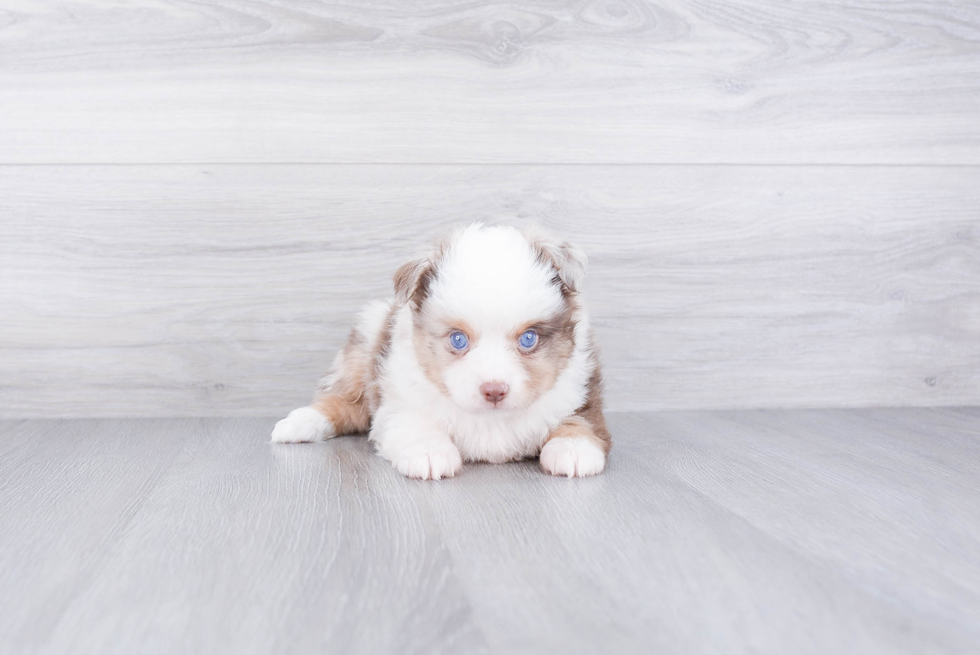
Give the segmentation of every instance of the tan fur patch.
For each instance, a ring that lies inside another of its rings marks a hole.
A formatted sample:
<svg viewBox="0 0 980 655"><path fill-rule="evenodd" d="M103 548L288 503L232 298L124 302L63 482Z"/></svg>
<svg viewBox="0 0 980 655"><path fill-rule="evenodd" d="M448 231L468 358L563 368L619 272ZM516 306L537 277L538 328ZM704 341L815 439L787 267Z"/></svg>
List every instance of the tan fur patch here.
<svg viewBox="0 0 980 655"><path fill-rule="evenodd" d="M588 421L582 417L574 415L566 419L553 430L547 437L546 442L556 438L586 438L592 441L603 450L604 453L608 453L609 449L608 441L604 441L597 435Z"/></svg>
<svg viewBox="0 0 980 655"><path fill-rule="evenodd" d="M389 347L396 307L392 307L388 314L380 332L373 343L368 343L367 337L354 328L333 369L325 378L312 405L332 422L338 434L364 432L369 429L372 415L380 404L378 377Z"/></svg>
<svg viewBox="0 0 980 655"><path fill-rule="evenodd" d="M444 234L438 238L429 253L425 256L407 263L398 268L393 278L396 302L400 304L410 303L414 309L420 309L429 293L429 288L437 273L438 265L448 251L459 233L460 227L455 230Z"/></svg>
<svg viewBox="0 0 980 655"><path fill-rule="evenodd" d="M536 225L528 225L521 232L530 245L539 261L554 270L556 274L553 282L559 286L563 295L569 295L579 291L584 277L587 260L585 253L576 246L568 242L560 242Z"/></svg>
<svg viewBox="0 0 980 655"><path fill-rule="evenodd" d="M611 447L611 436L606 425L603 410L601 366L598 355L594 347L590 354L590 359L593 365L593 371L588 383L587 394L585 402L575 413L575 417L583 419L590 427L597 442L601 444L604 452L608 454Z"/></svg>
<svg viewBox="0 0 980 655"><path fill-rule="evenodd" d="M399 306L394 304L390 309L382 327L374 343L369 357L370 369L365 377L364 392L364 401L372 413L377 410L381 403L380 387L379 382L384 364L387 359L392 339L392 333Z"/></svg>
<svg viewBox="0 0 980 655"><path fill-rule="evenodd" d="M352 401L334 393L319 397L314 401L313 406L331 421L338 434L346 434L366 432L370 425L370 414L365 403L360 401Z"/></svg>
<svg viewBox="0 0 980 655"><path fill-rule="evenodd" d="M470 341L471 347L475 346L479 337L466 322L445 323L434 318L423 312L413 311L413 345L420 365L427 378L443 393L449 395L440 373L462 355L452 351L447 338L450 332L455 329L463 331Z"/></svg>
<svg viewBox="0 0 980 655"><path fill-rule="evenodd" d="M363 340L357 332L353 330L338 360L339 369L331 371L327 378L333 381L320 390L312 405L332 422L338 434L363 432L368 429L370 422L370 413L366 404L364 391L369 369L369 361L366 355Z"/></svg>
<svg viewBox="0 0 980 655"><path fill-rule="evenodd" d="M575 310L574 299L567 298L561 311L545 321L534 322L523 326L512 335L512 340L516 344L519 337L526 329L533 329L538 333L539 341L537 346L528 353L521 352L521 363L528 375L528 389L534 399L552 387L558 376L567 365L575 346L574 336L575 324L574 316Z"/></svg>

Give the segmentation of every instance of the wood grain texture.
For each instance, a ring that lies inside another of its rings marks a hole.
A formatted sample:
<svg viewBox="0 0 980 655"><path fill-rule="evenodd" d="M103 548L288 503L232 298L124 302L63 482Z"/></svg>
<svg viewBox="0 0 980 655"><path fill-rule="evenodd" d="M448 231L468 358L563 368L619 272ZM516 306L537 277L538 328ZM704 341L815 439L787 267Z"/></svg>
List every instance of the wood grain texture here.
<svg viewBox="0 0 980 655"><path fill-rule="evenodd" d="M610 423L616 442L605 474L588 480L553 479L533 463L468 466L455 480L425 483L404 479L373 453L364 437L345 437L315 445L277 446L266 444L274 419L10 421L0 423L0 637L7 651L41 653L222 652L629 653L966 653L980 643L980 490L980 409L905 409L611 414Z"/></svg>
<svg viewBox="0 0 980 655"><path fill-rule="evenodd" d="M0 619L0 642L16 645L21 652L199 652L218 653L321 652L318 647L329 643L332 652L357 653L398 652L413 653L480 651L481 636L448 568L452 561L427 530L410 496L391 492L390 485L365 484L386 477L388 465L351 441L334 453L269 448L265 421L203 421L131 421L76 433L72 424L6 424L0 437L30 451L31 458L15 459L3 454L2 529L0 541L6 575L0 579L3 601L16 610ZM124 498L124 512L103 498L105 477L118 488L139 488L140 496ZM80 478L74 450L85 454L85 461L101 459L92 453L107 452L98 475ZM88 555L62 559L62 550L70 546ZM164 475L148 476L146 468L163 468ZM363 549L368 542L378 549L367 556ZM57 500L57 512L46 508ZM430 648L437 637L441 648Z"/></svg>
<svg viewBox="0 0 980 655"><path fill-rule="evenodd" d="M13 653L32 652L38 636L51 634L80 589L91 582L112 560L107 545L121 538L147 498L182 447L186 428L192 426L190 421L107 423L103 421L78 420L69 422L12 422L0 424L0 563L0 614L3 624L0 649Z"/></svg>
<svg viewBox="0 0 980 655"><path fill-rule="evenodd" d="M977 404L980 398L980 170L974 168L676 167L128 166L120 167L0 167L0 194L6 206L0 250L0 411L5 416L153 416L272 415L304 403L348 333L353 315L366 300L390 294L391 273L448 221L534 219L584 246L591 258L586 288L606 366L607 404L614 409Z"/></svg>
<svg viewBox="0 0 980 655"><path fill-rule="evenodd" d="M137 0L129 2L12 0L0 7L0 163L400 162L405 163L939 163L980 164L980 8L976 3L854 0L789 4L774 0L651 3L637 0L509 3L491 0L402 4L377 0L352 4L242 0Z"/></svg>

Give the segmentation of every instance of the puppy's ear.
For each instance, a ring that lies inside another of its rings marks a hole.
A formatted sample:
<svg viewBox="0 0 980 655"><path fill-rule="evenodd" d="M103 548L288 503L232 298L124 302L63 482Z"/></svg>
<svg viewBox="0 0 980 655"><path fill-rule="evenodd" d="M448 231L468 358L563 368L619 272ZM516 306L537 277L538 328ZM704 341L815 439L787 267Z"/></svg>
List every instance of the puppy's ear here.
<svg viewBox="0 0 980 655"><path fill-rule="evenodd" d="M418 305L424 298L427 292L428 284L433 268L432 262L427 258L421 258L404 263L395 273L393 278L395 295L395 299L398 304L404 304L412 300Z"/></svg>
<svg viewBox="0 0 980 655"><path fill-rule="evenodd" d="M537 226L532 225L525 228L522 232L536 253L539 260L555 270L558 278L564 288L571 292L576 292L580 290L584 280L587 263L587 257L584 251L577 246L566 241L559 241Z"/></svg>
<svg viewBox="0 0 980 655"><path fill-rule="evenodd" d="M420 307L427 296L429 291L429 286L436 276L438 265L447 255L455 241L464 230L461 226L441 234L426 255L406 263L397 270L393 277L396 303L403 304L412 301L416 308Z"/></svg>

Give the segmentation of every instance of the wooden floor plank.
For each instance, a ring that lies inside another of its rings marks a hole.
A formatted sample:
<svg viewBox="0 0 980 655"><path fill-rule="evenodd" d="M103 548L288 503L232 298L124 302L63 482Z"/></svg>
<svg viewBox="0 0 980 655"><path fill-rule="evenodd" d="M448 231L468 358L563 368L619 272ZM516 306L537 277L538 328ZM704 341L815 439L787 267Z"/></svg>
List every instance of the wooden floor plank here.
<svg viewBox="0 0 980 655"><path fill-rule="evenodd" d="M203 419L187 432L185 445L170 473L163 478L121 540L106 544L107 562L96 581L81 592L44 642L46 651L131 652L140 644L155 652L267 653L271 652L416 653L480 651L482 636L457 585L449 556L435 534L429 533L405 487L412 483L394 474L384 462L372 455L365 439L340 438L328 448L271 446L267 443L268 421Z"/></svg>
<svg viewBox="0 0 980 655"><path fill-rule="evenodd" d="M835 424L819 420L823 412L774 414L778 421L801 429L784 435L785 444L765 438L771 413L689 413L651 421L648 415L613 415L612 430L619 440L605 477L573 482L542 477L532 464L514 469L502 486L496 467L480 467L473 486L418 491L438 513L443 530L478 612L491 625L507 625L494 646L503 652L540 652L567 636L593 628L610 640L606 646L613 652L879 652L953 651L977 635L970 620L978 606L975 550L960 550L946 561L947 569L935 568L937 548L903 539L908 530L934 531L933 522L964 520L976 530L975 491L960 487L948 491L961 499L961 515L919 506L902 515L851 516L839 511L837 525L823 523L835 506L815 507L825 496L818 487L795 490L797 467L822 466L821 457L794 454L796 442ZM788 512L797 511L801 538L820 536L826 541L807 549L750 514L732 510L727 495L741 499L744 494L753 510L784 502ZM871 466L852 484L830 466L825 467L847 494L855 486L873 497L891 494L896 505L916 498L917 488L906 496L888 485ZM712 496L700 481L675 469L678 459L716 479L723 490ZM756 435L773 464L738 456ZM849 539L857 529L876 537L840 553L833 548L837 539ZM770 475L769 465L783 473L763 489L741 489L740 481ZM571 652L594 652L597 642L586 639L567 644ZM719 455L698 447L705 438L718 445ZM891 413L893 424L910 419L909 413ZM947 572L968 575L950 585ZM961 529L939 530L959 541ZM522 598L522 604L500 602L501 597ZM728 440L733 429L740 430L741 441ZM966 446L970 430L957 435ZM921 590L936 590L930 599Z"/></svg>
<svg viewBox="0 0 980 655"><path fill-rule="evenodd" d="M980 409L885 409L611 414L615 446L605 474L586 480L550 479L532 461L507 465L470 465L454 480L422 483L403 479L358 436L307 446L268 445L269 419L22 421L0 423L0 640L28 652L354 652L559 652L965 653L980 641L976 616L980 610L980 504L975 480L980 466Z"/></svg>
<svg viewBox="0 0 980 655"><path fill-rule="evenodd" d="M130 421L73 420L69 421L0 421L0 591L0 649L16 652L31 652L58 625L65 613L90 584L94 583L108 562L113 544L122 539L180 450L189 421L173 420L157 423Z"/></svg>
<svg viewBox="0 0 980 655"><path fill-rule="evenodd" d="M965 419L938 409L925 421L917 410L817 410L789 413L754 412L750 419L738 412L672 414L657 430L670 435L672 447L652 454L672 475L788 547L836 572L844 580L910 615L931 616L935 622L935 638L966 639L975 632L980 611L980 523L980 499L977 412Z"/></svg>

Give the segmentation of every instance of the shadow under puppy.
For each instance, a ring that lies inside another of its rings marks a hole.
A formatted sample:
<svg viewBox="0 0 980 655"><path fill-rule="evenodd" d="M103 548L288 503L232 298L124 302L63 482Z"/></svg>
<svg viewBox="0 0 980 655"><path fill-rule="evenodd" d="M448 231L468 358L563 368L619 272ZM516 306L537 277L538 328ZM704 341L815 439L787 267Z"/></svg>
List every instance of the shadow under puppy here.
<svg viewBox="0 0 980 655"><path fill-rule="evenodd" d="M423 479L454 477L464 461L506 462L540 455L541 468L554 475L589 476L602 472L611 443L602 411L600 366L580 292L587 257L576 246L555 240L539 230L475 224L455 231L437 243L426 256L405 264L394 274L395 298L372 303L359 315L348 341L321 382L312 405L294 410L274 427L273 443L317 442L341 434L368 432L379 453L406 476Z"/></svg>

